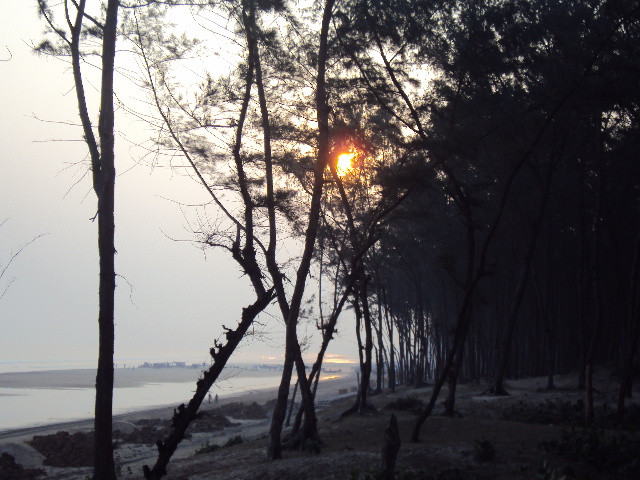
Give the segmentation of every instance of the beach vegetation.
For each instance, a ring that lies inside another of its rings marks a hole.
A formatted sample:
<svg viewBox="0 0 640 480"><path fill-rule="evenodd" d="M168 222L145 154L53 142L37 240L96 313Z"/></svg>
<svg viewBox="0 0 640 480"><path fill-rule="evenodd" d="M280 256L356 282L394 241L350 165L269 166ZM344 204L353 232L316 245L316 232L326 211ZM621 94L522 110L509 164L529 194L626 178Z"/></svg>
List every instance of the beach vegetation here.
<svg viewBox="0 0 640 480"><path fill-rule="evenodd" d="M636 435L624 434L614 434L592 426L579 428L564 429L560 438L542 442L539 447L546 452L554 453L571 460L577 461L599 471L614 472L627 478L631 478L640 474L640 441Z"/></svg>
<svg viewBox="0 0 640 480"><path fill-rule="evenodd" d="M195 452L195 454L199 454L212 453L216 451L221 448L222 448L220 445L216 444L211 444L207 439L207 442L199 447Z"/></svg>
<svg viewBox="0 0 640 480"><path fill-rule="evenodd" d="M244 438L240 435L236 435L236 436L229 438L223 445L223 447L229 447L243 444L244 442Z"/></svg>
<svg viewBox="0 0 640 480"><path fill-rule="evenodd" d="M228 438L224 444L220 445L211 443L207 440L207 442L199 447L196 451L196 454L212 453L222 448L226 448L234 446L243 444L245 439L240 435L236 435L236 436Z"/></svg>

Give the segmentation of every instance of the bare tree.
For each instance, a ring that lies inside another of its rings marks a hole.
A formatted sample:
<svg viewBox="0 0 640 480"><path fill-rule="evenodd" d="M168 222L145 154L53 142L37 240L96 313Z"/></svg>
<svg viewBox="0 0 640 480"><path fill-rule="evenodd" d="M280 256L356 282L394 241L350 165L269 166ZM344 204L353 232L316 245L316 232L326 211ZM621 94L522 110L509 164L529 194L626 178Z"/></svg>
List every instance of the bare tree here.
<svg viewBox="0 0 640 480"><path fill-rule="evenodd" d="M96 381L94 465L93 480L107 479L112 480L116 479L112 441L112 413L114 370L113 363L114 341L115 248L114 241L114 188L115 182L114 123L114 79L119 0L109 0L99 3L98 14L103 16L100 20L86 11L86 0L75 2L64 1L64 27L55 23L53 11L46 0L38 0L39 14L46 24L55 43L46 40L37 47L36 52L70 57L79 112L85 141L89 150L93 180L93 189L97 198L98 243L99 261L99 351ZM86 40L96 40L100 46L101 71L100 90L100 104L98 120L98 135L95 134L85 92L85 79L82 67Z"/></svg>

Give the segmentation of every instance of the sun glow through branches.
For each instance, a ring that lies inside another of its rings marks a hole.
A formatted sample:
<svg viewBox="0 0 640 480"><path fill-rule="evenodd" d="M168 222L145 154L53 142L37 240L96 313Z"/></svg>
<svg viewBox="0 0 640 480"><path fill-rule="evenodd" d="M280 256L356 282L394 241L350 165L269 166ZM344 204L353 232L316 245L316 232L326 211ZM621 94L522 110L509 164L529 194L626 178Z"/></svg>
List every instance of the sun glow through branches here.
<svg viewBox="0 0 640 480"><path fill-rule="evenodd" d="M357 152L349 152L338 155L336 165L336 170L337 174L341 177L347 175L352 171L354 167L353 162L357 155Z"/></svg>

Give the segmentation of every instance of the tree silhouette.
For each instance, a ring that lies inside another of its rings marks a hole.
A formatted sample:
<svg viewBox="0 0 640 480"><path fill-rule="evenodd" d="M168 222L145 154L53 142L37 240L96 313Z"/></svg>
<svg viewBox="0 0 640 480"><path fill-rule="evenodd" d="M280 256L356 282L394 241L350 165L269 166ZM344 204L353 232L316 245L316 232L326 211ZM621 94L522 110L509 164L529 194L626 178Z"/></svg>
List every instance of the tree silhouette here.
<svg viewBox="0 0 640 480"><path fill-rule="evenodd" d="M114 92L113 85L114 77L119 0L100 2L99 18L92 16L86 9L86 0L64 4L65 27L59 26L54 22L54 12L45 0L38 0L39 14L47 26L49 39L43 41L35 50L39 53L70 57L79 112L85 141L89 150L93 180L93 189L97 197L98 245L100 270L99 293L99 351L96 381L94 465L93 479L116 479L112 441L112 416L114 369L113 363L114 341L114 308L115 276L114 257L116 252L114 242L114 193L115 177ZM95 134L85 92L85 79L82 64L87 48L92 48L91 42L96 39L101 63L100 104L97 139Z"/></svg>

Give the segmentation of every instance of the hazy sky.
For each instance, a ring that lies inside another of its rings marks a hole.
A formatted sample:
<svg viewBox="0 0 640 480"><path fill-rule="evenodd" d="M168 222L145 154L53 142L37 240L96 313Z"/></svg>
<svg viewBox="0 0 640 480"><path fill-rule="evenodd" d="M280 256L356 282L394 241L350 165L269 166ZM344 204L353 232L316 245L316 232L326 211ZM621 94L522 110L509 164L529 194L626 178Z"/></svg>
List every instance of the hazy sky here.
<svg viewBox="0 0 640 480"><path fill-rule="evenodd" d="M0 304L0 362L23 361L94 360L97 354L97 225L90 220L95 214L96 204L87 167L86 148L78 128L77 110L70 69L63 61L35 56L29 46L40 38L43 27L38 21L35 0L4 0L0 28L0 60L0 79L0 221L8 219L0 229L0 264L6 264L10 254L39 234L45 234L20 254L0 281L0 293L11 279L15 279ZM132 144L152 136L145 125L121 115L117 121L116 246L117 250L116 335L116 362L158 359L208 361L208 350L221 332L221 324L234 325L252 295L234 262L223 252L200 250L190 241L204 210L189 206L208 202L204 189L187 176L163 167L151 168ZM233 361L253 361L262 355L277 357L282 354L283 328L274 309L274 316L261 316L262 330L269 333L263 341L245 341ZM330 353L357 356L356 348L348 335L330 348ZM120 80L122 92L129 88Z"/></svg>

